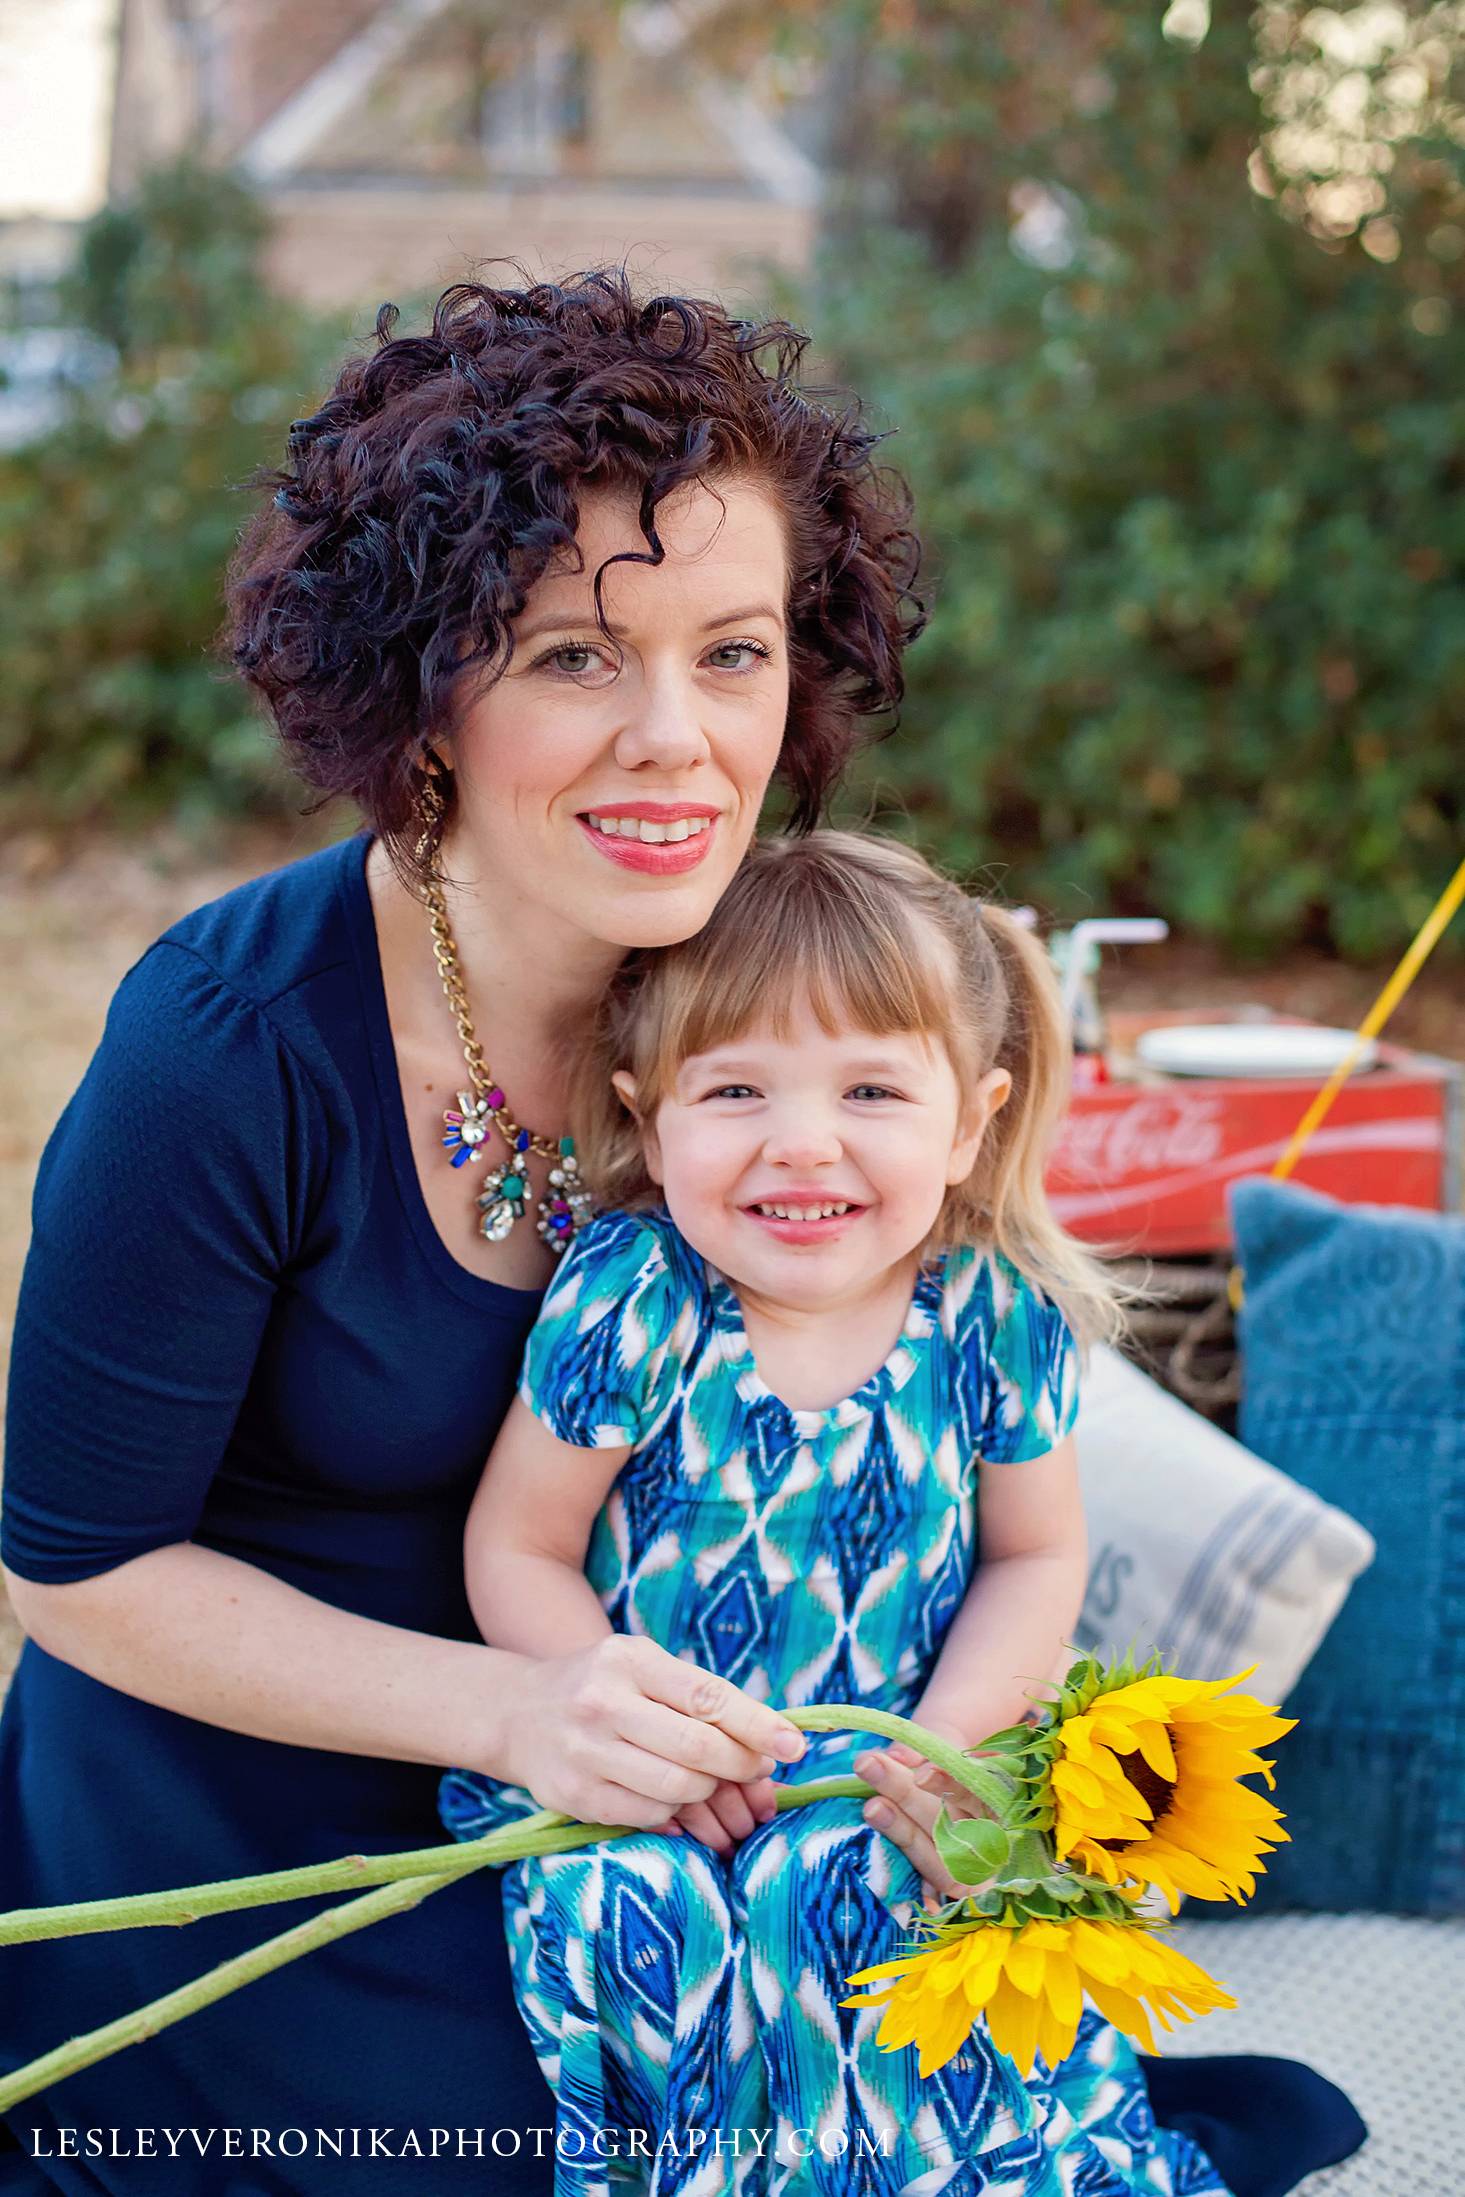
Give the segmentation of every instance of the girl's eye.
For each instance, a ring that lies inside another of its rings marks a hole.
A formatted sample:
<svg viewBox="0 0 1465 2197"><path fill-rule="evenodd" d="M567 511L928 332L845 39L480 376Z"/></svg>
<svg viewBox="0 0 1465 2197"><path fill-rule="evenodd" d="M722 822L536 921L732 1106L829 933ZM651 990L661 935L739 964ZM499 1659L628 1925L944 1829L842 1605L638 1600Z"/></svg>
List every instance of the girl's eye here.
<svg viewBox="0 0 1465 2197"><path fill-rule="evenodd" d="M753 1095L753 1087L746 1084L731 1083L712 1089L704 1095L709 1098L740 1098Z"/></svg>
<svg viewBox="0 0 1465 2197"><path fill-rule="evenodd" d="M897 1097L897 1093L887 1087L881 1086L871 1083L866 1083L852 1087L851 1095L857 1097L872 1097L878 1100Z"/></svg>
<svg viewBox="0 0 1465 2197"><path fill-rule="evenodd" d="M755 660L751 663L723 662L716 664L714 668L746 674L754 670L758 661L769 661L772 652L761 643L751 640L735 640L717 644L709 653L710 657L750 656Z"/></svg>

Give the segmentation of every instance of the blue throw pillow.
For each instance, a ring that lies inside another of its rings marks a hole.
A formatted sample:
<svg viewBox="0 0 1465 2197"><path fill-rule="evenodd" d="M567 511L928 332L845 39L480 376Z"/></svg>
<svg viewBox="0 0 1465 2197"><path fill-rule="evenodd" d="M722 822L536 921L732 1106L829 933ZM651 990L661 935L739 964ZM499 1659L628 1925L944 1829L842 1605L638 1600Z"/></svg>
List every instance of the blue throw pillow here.
<svg viewBox="0 0 1465 2197"><path fill-rule="evenodd" d="M1234 1185L1230 1212L1246 1290L1240 1324L1243 1388L1239 1433L1245 1445L1362 1523L1377 1540L1376 1560L1357 1582L1285 1706L1299 1726L1278 1744L1276 1794L1293 1840L1270 1856L1250 1911L1291 1907L1447 1914L1465 1908L1465 1220L1379 1206L1349 1206L1291 1184L1253 1178Z"/></svg>

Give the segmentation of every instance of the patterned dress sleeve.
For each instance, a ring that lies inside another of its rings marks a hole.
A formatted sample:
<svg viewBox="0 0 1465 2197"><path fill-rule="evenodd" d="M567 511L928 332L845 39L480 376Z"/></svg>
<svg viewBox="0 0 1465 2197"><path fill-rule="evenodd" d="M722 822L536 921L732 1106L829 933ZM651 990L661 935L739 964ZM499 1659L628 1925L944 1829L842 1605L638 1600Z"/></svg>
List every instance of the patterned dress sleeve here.
<svg viewBox="0 0 1465 2197"><path fill-rule="evenodd" d="M694 1324L684 1277L679 1278L658 1228L643 1215L612 1213L597 1217L578 1234L553 1280L528 1341L519 1390L522 1401L562 1442L586 1448L638 1447L653 1437L675 1402Z"/></svg>
<svg viewBox="0 0 1465 2197"><path fill-rule="evenodd" d="M1079 1350L1072 1331L1058 1306L998 1251L986 1256L971 1254L957 1326L969 1434L976 1453L985 1463L1021 1463L1047 1454L1073 1429L1079 1405Z"/></svg>
<svg viewBox="0 0 1465 2197"><path fill-rule="evenodd" d="M316 1089L263 1010L234 990L188 949L164 940L150 950L118 987L96 1055L49 1139L39 1170L11 1364L0 1559L20 1577L53 1584L80 1580L192 1535L241 1406L280 1279L300 1243L330 1155L323 1113Z"/></svg>

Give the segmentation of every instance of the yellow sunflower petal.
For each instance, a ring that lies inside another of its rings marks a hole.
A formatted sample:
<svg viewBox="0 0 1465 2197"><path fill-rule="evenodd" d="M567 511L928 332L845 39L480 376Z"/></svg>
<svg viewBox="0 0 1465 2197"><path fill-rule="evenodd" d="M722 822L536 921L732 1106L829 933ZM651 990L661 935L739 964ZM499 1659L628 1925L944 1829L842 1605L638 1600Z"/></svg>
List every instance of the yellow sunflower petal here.
<svg viewBox="0 0 1465 2197"><path fill-rule="evenodd" d="M1148 1765L1159 1776L1172 1782L1177 1778L1177 1764L1168 1731L1163 1722L1147 1721L1137 1726L1136 1735L1139 1750Z"/></svg>
<svg viewBox="0 0 1465 2197"><path fill-rule="evenodd" d="M988 2027L998 2048L1010 2056L1025 2076L1031 2074L1037 2046L1041 2001L1016 1987L1009 1973L1003 1972L987 2008Z"/></svg>
<svg viewBox="0 0 1465 2197"><path fill-rule="evenodd" d="M1110 1982L1094 1979L1088 1984L1089 1993L1100 2010L1115 2026L1143 2044L1148 2053L1155 2053L1155 2043L1148 2016L1141 2002Z"/></svg>
<svg viewBox="0 0 1465 2197"><path fill-rule="evenodd" d="M1070 2024L1075 2032L1082 2010L1083 1994L1078 1971L1071 1953L1066 1947L1049 1958L1044 1975L1044 1990L1054 2018L1065 2025ZM1045 2057L1052 2057L1045 2050Z"/></svg>

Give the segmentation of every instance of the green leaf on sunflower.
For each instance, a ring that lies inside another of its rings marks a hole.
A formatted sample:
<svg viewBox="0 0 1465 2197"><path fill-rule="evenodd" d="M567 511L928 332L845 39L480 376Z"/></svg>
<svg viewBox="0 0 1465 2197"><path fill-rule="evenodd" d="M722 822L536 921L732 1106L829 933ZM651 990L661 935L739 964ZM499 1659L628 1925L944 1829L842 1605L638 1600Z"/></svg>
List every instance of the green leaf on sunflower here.
<svg viewBox="0 0 1465 2197"><path fill-rule="evenodd" d="M994 1875L1008 1858L1011 1842L1008 1834L1002 1825L985 1818L951 1818L943 1807L935 1825L934 1840L943 1865L959 1882L977 1884Z"/></svg>

